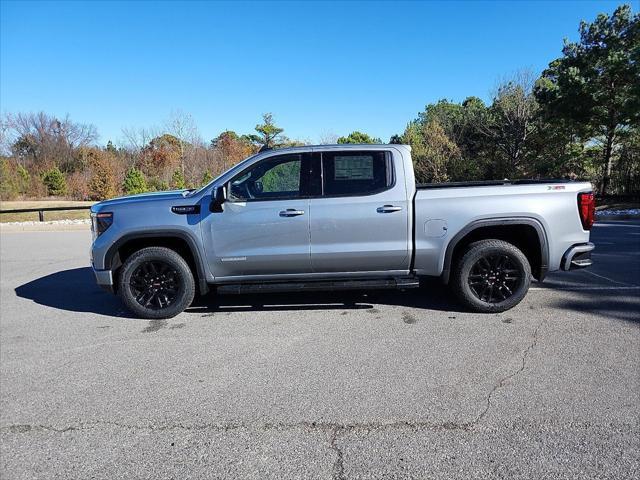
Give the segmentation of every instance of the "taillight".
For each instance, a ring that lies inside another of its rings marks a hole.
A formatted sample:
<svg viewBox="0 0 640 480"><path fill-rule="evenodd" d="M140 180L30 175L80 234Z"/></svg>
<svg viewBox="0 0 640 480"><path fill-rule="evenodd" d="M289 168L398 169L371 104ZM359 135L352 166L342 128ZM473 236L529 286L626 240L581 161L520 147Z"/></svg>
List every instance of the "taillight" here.
<svg viewBox="0 0 640 480"><path fill-rule="evenodd" d="M584 192L578 194L578 209L583 228L585 230L590 230L593 225L595 218L595 197L593 192Z"/></svg>

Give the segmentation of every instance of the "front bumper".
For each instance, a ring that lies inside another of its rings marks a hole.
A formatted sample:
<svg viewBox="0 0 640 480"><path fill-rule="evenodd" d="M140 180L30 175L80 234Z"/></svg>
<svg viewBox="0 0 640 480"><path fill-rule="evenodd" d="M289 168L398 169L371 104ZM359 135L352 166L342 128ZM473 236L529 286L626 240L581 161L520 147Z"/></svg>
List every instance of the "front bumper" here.
<svg viewBox="0 0 640 480"><path fill-rule="evenodd" d="M573 269L585 268L592 265L591 253L595 246L592 242L586 242L588 243L574 245L567 250L563 256L561 263L562 270L567 271Z"/></svg>
<svg viewBox="0 0 640 480"><path fill-rule="evenodd" d="M115 293L115 287L113 279L113 275L111 270L98 270L94 268L93 269L96 279L97 284L102 288L110 292L111 293Z"/></svg>

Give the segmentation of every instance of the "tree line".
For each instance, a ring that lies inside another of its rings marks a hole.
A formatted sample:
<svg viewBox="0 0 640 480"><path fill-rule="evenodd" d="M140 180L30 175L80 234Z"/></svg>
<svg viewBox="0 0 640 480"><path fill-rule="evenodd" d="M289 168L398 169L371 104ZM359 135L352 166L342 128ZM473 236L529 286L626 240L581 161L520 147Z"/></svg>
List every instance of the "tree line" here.
<svg viewBox="0 0 640 480"><path fill-rule="evenodd" d="M621 5L611 15L601 14L592 22L580 22L578 42L564 42L561 57L552 61L539 77L528 71L520 71L499 82L489 104L472 95L461 102L442 100L428 105L409 123L401 134L393 135L388 143L411 144L418 182L436 182L512 178L577 178L591 180L600 194L639 194L640 187L640 15L633 13L629 5ZM123 145L115 145L110 141L103 147L96 146L97 132L95 127L41 113L4 115L1 126L3 155L0 161L0 198L63 196L76 199L100 200L122 194L200 186L239 161L264 148L280 148L308 143L287 138L268 112L252 133L240 135L232 131L222 132L208 143L203 141L191 116L182 112L174 112L161 128L123 128ZM346 136L325 135L321 143L382 143L381 139L356 131Z"/></svg>

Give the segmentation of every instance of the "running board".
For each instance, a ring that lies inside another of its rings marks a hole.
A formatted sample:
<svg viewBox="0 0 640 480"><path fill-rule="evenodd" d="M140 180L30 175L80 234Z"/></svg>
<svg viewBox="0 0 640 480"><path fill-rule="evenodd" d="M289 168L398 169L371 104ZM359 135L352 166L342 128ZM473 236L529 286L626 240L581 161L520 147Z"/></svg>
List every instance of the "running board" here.
<svg viewBox="0 0 640 480"><path fill-rule="evenodd" d="M383 289L406 289L419 287L419 280L415 277L405 277L401 278L347 280L331 281L287 282L254 283L221 285L217 286L217 292L221 294L271 293L282 292L298 292L321 291Z"/></svg>

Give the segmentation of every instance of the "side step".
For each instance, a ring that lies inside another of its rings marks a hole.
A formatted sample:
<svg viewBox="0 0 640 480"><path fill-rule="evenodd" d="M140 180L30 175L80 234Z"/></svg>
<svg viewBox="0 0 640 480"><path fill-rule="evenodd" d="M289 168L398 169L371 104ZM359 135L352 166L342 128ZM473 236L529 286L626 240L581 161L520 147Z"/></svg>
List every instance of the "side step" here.
<svg viewBox="0 0 640 480"><path fill-rule="evenodd" d="M401 278L377 279L364 279L325 281L293 282L282 282L254 283L221 285L217 286L217 292L221 294L271 293L282 292L334 291L340 290L395 289L419 288L419 279L415 277L403 277Z"/></svg>

